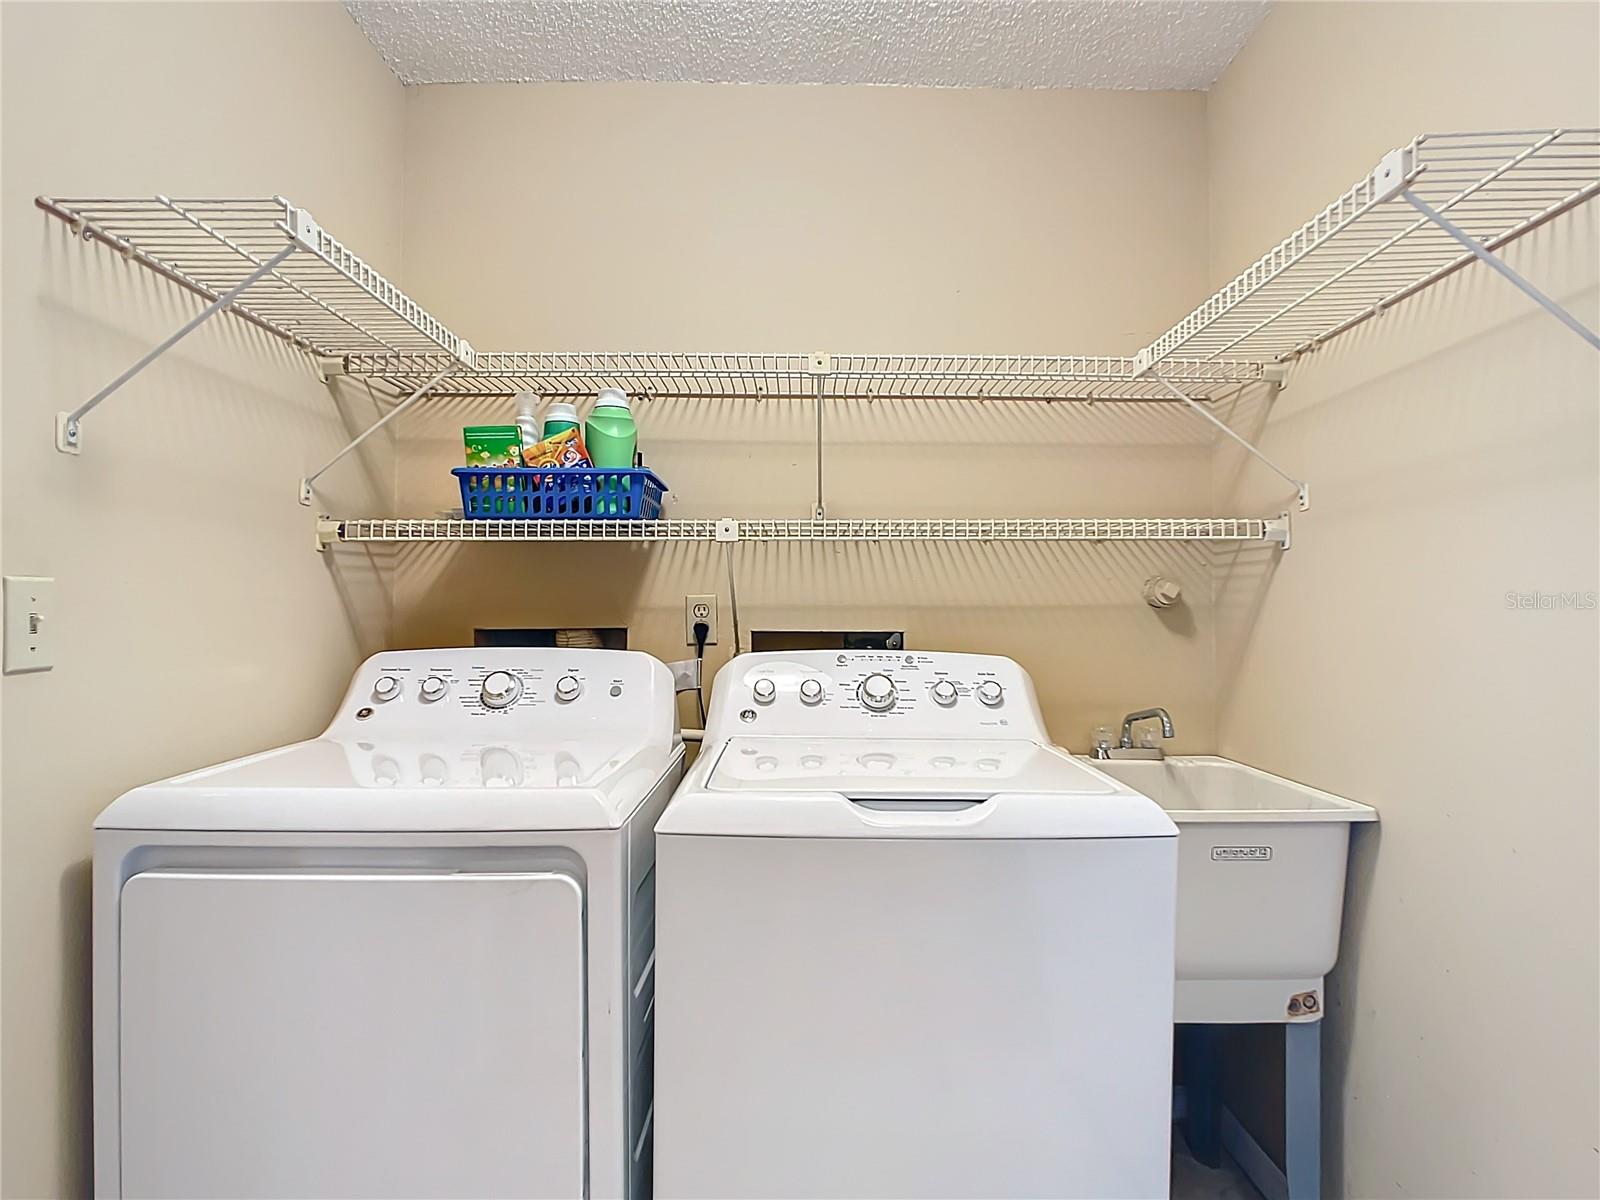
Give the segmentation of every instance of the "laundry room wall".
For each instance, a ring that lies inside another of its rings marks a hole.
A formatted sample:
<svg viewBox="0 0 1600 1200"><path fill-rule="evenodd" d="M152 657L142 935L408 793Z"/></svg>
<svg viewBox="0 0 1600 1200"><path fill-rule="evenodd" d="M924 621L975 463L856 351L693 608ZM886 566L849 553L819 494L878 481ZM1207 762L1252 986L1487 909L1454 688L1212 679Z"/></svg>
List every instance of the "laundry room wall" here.
<svg viewBox="0 0 1600 1200"><path fill-rule="evenodd" d="M323 726L359 658L388 640L388 583L383 562L350 556L336 573L312 548L311 512L296 503L296 481L346 442L349 427L372 417L368 400L330 395L299 354L234 319L213 320L86 419L82 457L68 458L52 446L54 414L81 402L197 311L201 302L73 233L34 207L33 196L265 196L286 192L387 273L400 269L402 91L341 7L333 4L5 4L0 7L4 271L3 572L55 577L54 671L3 678L3 858L3 1194L17 1198L90 1194L89 895L90 824L98 811L130 785L314 733ZM393 455L382 445L331 474L324 501L335 510L387 512L392 493Z"/></svg>
<svg viewBox="0 0 1600 1200"><path fill-rule="evenodd" d="M1298 362L1270 410L1244 404L1234 414L1287 469L1311 480L1314 509L1295 521L1293 548L1271 567L1228 563L1219 576L1219 751L1380 808L1382 824L1356 831L1341 963L1332 981L1325 1037L1326 1194L1351 1196L1595 1196L1599 1166L1597 927L1597 614L1594 608L1514 608L1510 595L1600 589L1600 356L1486 267L1472 266ZM1372 168L1383 151L1423 131L1600 125L1600 8L1575 4L1278 4L1208 98L1212 284L1218 286ZM1592 328L1600 327L1600 212L1592 202L1511 245L1505 258ZM1275 479L1219 454L1217 503L1249 512L1284 501Z"/></svg>
<svg viewBox="0 0 1600 1200"><path fill-rule="evenodd" d="M423 86L407 89L406 253L408 285L480 349L969 353L1132 353L1190 307L1205 289L1204 95L1189 93L633 84ZM1055 737L1083 749L1094 725L1157 702L1172 710L1181 747L1207 750L1213 742L1210 563L1196 546L926 544L739 546L734 556L742 628L904 630L910 646L1007 653L1031 669ZM1169 405L850 401L825 406L825 501L829 517L1164 515L1208 512L1210 436L1194 415ZM628 626L632 646L669 658L685 657L684 595L715 592L722 600L720 639L707 662L722 663L732 643L726 565L715 547L415 547L398 557L395 619L401 645L470 640L474 626ZM673 490L671 516L810 517L815 500L814 411L807 402L652 401L638 413L643 449ZM424 516L460 503L448 470L459 463L462 424L510 418L510 403L437 401L424 405L403 429L399 509ZM1162 616L1141 602L1141 583L1157 572L1184 584L1187 604Z"/></svg>

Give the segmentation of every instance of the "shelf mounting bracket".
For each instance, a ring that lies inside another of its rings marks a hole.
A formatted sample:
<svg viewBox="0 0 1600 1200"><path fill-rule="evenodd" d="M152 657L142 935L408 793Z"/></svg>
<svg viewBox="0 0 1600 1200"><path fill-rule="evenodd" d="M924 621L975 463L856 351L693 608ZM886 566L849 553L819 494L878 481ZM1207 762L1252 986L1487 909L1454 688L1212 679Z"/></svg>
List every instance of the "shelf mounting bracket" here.
<svg viewBox="0 0 1600 1200"><path fill-rule="evenodd" d="M454 362L435 374L355 438L316 471L300 480L299 501L301 505L308 506L312 503L314 483L327 471L356 449L369 438L423 397L445 378L457 370L458 364Z"/></svg>
<svg viewBox="0 0 1600 1200"><path fill-rule="evenodd" d="M76 456L81 450L83 418L189 334L215 315L229 308L250 287L272 272L300 247L300 243L291 241L265 261L232 288L217 297L192 319L73 411L57 413L55 424L55 444L58 451Z"/></svg>
<svg viewBox="0 0 1600 1200"><path fill-rule="evenodd" d="M1420 213L1483 262L1501 275L1594 348L1600 351L1600 336L1586 326L1555 300L1547 296L1501 259L1489 251L1476 239L1414 193L1408 186L1400 190L1400 195Z"/></svg>
<svg viewBox="0 0 1600 1200"><path fill-rule="evenodd" d="M1299 510L1305 511L1310 508L1309 484L1293 476L1281 468L1250 442L1162 375L1154 365L1145 365L1145 371L1175 398L1181 401L1268 468L1295 488Z"/></svg>
<svg viewBox="0 0 1600 1200"><path fill-rule="evenodd" d="M816 500L814 507L814 520L825 520L824 481L824 414L825 380L832 372L832 355L825 352L814 352L809 355L808 372L814 377L813 396L815 410Z"/></svg>

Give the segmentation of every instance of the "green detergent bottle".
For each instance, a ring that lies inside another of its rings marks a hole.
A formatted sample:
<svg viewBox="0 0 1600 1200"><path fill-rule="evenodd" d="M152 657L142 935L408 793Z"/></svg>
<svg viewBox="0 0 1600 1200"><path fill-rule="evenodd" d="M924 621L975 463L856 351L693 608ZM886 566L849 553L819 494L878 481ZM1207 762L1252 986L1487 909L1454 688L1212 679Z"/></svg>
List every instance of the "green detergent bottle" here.
<svg viewBox="0 0 1600 1200"><path fill-rule="evenodd" d="M634 465L637 442L637 431L626 393L617 388L605 388L599 394L596 405L587 421L584 435L586 448L595 467L607 469L630 469Z"/></svg>

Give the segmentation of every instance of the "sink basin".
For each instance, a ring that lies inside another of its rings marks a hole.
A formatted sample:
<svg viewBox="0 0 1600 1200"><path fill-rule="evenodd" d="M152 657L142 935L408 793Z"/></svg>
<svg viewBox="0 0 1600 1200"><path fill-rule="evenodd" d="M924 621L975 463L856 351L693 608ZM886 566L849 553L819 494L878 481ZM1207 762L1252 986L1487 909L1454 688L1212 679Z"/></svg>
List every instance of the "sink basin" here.
<svg viewBox="0 0 1600 1200"><path fill-rule="evenodd" d="M1377 820L1375 809L1223 758L1179 756L1157 761L1093 760L1094 768L1146 795L1167 812L1179 829L1176 1021L1224 1023L1315 1021L1323 1012L1324 978L1337 959L1351 823Z"/></svg>

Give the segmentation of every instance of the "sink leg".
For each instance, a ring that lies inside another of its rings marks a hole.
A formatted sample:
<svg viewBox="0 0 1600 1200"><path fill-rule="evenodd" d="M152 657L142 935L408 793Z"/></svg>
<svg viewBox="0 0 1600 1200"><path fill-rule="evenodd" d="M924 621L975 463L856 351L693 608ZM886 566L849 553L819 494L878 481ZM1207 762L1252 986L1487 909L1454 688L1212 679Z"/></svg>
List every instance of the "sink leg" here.
<svg viewBox="0 0 1600 1200"><path fill-rule="evenodd" d="M1289 1200L1319 1200L1321 1176L1321 1021L1285 1024L1285 1171Z"/></svg>
<svg viewBox="0 0 1600 1200"><path fill-rule="evenodd" d="M1214 1168L1222 1164L1221 1114L1222 1029L1216 1026L1197 1024L1181 1024L1176 1027L1185 1084L1186 1106L1185 1133L1191 1155L1203 1165Z"/></svg>

